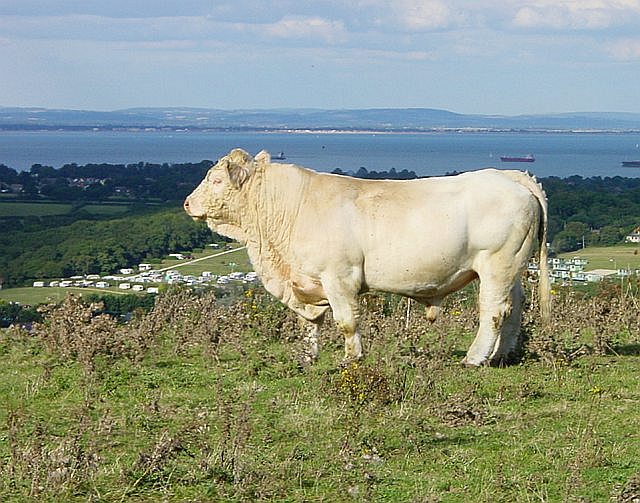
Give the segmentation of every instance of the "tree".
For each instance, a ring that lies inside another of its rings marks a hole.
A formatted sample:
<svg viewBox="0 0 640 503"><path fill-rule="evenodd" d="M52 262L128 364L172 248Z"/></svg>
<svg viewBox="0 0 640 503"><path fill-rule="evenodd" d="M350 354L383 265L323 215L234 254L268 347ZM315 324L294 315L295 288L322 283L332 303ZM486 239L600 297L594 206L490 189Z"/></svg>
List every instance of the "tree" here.
<svg viewBox="0 0 640 503"><path fill-rule="evenodd" d="M564 230L556 234L555 238L552 243L552 247L556 253L578 250L591 234L589 228L584 222L568 222L565 227Z"/></svg>

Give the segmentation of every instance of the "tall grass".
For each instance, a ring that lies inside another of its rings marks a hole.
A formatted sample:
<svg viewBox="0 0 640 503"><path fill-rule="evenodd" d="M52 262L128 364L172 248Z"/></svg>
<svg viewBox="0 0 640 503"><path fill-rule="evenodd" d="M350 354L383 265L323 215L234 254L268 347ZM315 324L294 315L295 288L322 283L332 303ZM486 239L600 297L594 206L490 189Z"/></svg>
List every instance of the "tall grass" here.
<svg viewBox="0 0 640 503"><path fill-rule="evenodd" d="M590 299L570 290L556 291L552 326L544 330L538 325L537 308L526 305L524 327L525 345L518 364L503 368L462 369L459 364L476 325L475 291L471 288L449 299L441 317L431 325L420 307L398 297L370 295L362 297L364 360L341 366L342 339L332 323L324 330L319 361L307 363L304 331L292 314L259 289L247 291L240 299L220 301L213 294L176 290L160 297L151 313L138 313L125 326L76 296L44 309L45 321L28 334L16 328L0 333L0 498L4 501L499 501L636 501L640 496L640 437L637 422L640 412L640 317L636 297L627 289L611 285Z"/></svg>

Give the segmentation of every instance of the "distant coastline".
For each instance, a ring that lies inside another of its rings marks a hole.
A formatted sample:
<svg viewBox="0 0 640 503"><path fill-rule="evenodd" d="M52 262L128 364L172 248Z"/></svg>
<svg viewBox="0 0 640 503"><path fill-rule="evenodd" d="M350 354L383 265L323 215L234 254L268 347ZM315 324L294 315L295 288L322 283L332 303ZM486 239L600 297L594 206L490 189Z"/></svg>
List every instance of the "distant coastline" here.
<svg viewBox="0 0 640 503"><path fill-rule="evenodd" d="M101 111L12 107L0 107L0 131L139 131L255 132L331 134L361 133L365 134L402 133L412 134L445 132L554 133L619 133L640 132L640 113L598 112L574 112L539 115L521 115L513 116L466 114L429 108L319 109L262 109L228 110L193 108L136 108L112 111Z"/></svg>
<svg viewBox="0 0 640 503"><path fill-rule="evenodd" d="M393 135L402 134L414 135L419 134L454 133L491 133L556 134L640 134L640 127L625 129L573 128L567 129L537 128L503 128L481 127L440 127L418 128L309 128L235 127L199 127L195 126L185 127L163 126L159 127L151 126L131 126L117 125L109 126L57 125L4 124L0 124L0 132L89 132L164 133L168 132L175 133L258 133L289 134L385 134Z"/></svg>

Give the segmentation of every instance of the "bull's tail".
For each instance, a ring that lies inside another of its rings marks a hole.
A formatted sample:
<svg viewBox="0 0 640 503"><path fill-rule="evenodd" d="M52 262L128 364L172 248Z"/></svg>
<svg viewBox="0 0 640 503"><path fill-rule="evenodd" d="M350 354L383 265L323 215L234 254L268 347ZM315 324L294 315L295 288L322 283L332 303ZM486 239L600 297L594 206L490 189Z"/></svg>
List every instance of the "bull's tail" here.
<svg viewBox="0 0 640 503"><path fill-rule="evenodd" d="M542 186L535 177L526 172L512 170L506 171L506 169L503 173L516 182L527 188L538 201L541 211L538 231L539 251L539 294L540 312L543 326L549 323L551 312L550 281L548 262L547 237L548 219L548 211L547 198Z"/></svg>

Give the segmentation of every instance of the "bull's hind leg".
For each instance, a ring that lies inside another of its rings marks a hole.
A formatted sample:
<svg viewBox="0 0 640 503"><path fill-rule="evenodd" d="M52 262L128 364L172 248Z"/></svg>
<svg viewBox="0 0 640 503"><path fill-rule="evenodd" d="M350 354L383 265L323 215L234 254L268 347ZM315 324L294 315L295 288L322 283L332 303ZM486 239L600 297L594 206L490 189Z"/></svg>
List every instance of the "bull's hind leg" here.
<svg viewBox="0 0 640 503"><path fill-rule="evenodd" d="M479 330L462 363L468 366L478 366L488 363L497 348L501 346L499 341L503 326L512 313L512 287L515 274L501 267L499 270L489 270L479 273L480 281L479 304Z"/></svg>
<svg viewBox="0 0 640 503"><path fill-rule="evenodd" d="M492 365L498 365L509 362L513 359L520 348L521 339L520 335L523 301L523 293L519 277L515 282L511 290L510 296L511 310L509 315L503 322L494 350L490 356L490 361Z"/></svg>

